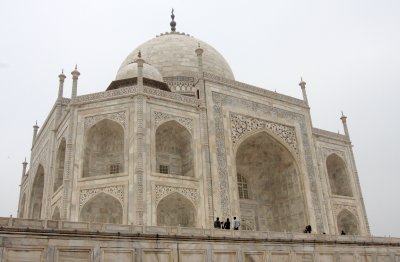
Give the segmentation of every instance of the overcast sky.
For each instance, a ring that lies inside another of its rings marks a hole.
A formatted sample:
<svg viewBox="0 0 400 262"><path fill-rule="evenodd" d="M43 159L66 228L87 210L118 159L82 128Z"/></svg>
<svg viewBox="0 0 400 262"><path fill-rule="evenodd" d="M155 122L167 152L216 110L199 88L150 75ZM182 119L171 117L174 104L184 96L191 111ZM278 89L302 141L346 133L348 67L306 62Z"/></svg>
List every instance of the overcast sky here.
<svg viewBox="0 0 400 262"><path fill-rule="evenodd" d="M301 98L301 91L298 85L301 75L307 83L307 90L314 127L343 133L339 118L341 109L348 117L348 123L372 235L400 236L399 179L400 89L400 1L376 0L328 0L305 1L296 0L264 1L177 1L130 1L68 0L24 1L2 1L0 12L0 85L2 93L0 97L0 164L2 168L0 188L0 216L16 215L23 158L29 159L33 125L35 121L41 126L56 99L58 86L58 75L63 67L67 76L64 96L70 97L72 83L70 73L76 63L81 74L78 86L78 94L103 91L115 77L117 70L124 59L135 47L163 32L169 31L170 9L174 6L178 31L188 33L212 45L226 58L234 73L236 80L295 97Z"/></svg>

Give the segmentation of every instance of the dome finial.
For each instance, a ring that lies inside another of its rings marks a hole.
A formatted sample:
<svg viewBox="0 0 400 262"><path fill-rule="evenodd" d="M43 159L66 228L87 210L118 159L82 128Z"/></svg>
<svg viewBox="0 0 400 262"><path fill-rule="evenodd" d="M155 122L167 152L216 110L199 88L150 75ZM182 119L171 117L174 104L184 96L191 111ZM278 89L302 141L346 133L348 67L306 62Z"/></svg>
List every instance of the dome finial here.
<svg viewBox="0 0 400 262"><path fill-rule="evenodd" d="M141 58L141 50L139 50L138 53L138 58Z"/></svg>
<svg viewBox="0 0 400 262"><path fill-rule="evenodd" d="M172 21L170 23L171 28L171 32L175 32L176 30L176 22L174 20L175 16L174 14L174 10L172 7L171 16Z"/></svg>

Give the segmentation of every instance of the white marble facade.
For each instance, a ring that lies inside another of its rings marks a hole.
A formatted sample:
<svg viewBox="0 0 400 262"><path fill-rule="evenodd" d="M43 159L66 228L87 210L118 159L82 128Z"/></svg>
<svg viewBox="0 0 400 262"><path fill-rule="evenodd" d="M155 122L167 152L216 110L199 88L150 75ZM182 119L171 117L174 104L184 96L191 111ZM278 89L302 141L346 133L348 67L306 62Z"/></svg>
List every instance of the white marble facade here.
<svg viewBox="0 0 400 262"><path fill-rule="evenodd" d="M305 99L302 100L235 81L232 71L221 54L207 44L189 35L172 31L146 42L133 51L122 64L116 78L105 91L86 95L77 95L79 71L73 70L73 89L71 98L63 97L64 74L60 75L59 97L40 129L35 126L29 170L24 167L18 212L18 218L27 218L152 226L177 226L199 228L212 228L216 216L223 220L237 216L242 221L242 230L285 232L302 232L305 225L310 224L316 233L338 234L342 231L356 235L369 235L369 228L345 117L342 117L345 136L312 127L304 82L299 83Z"/></svg>

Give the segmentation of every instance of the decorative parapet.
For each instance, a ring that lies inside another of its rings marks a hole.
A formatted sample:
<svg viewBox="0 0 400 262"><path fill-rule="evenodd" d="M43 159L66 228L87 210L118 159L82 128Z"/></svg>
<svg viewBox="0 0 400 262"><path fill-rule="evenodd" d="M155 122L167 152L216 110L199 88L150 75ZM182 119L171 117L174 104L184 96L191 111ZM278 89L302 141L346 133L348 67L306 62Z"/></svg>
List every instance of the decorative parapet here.
<svg viewBox="0 0 400 262"><path fill-rule="evenodd" d="M322 136L333 139L342 141L349 142L349 138L344 135L333 132L320 129L316 128L313 128L312 131L313 135Z"/></svg>
<svg viewBox="0 0 400 262"><path fill-rule="evenodd" d="M200 101L196 98L183 95L158 89L152 87L144 86L142 90L136 85L134 86L130 86L111 90L107 91L78 96L71 103L77 104L86 103L105 100L112 98L118 98L141 94L149 96L153 96L170 100L186 104L193 106L200 106Z"/></svg>
<svg viewBox="0 0 400 262"><path fill-rule="evenodd" d="M292 127L272 122L261 119L256 118L233 113L230 114L232 142L236 147L236 144L243 136L256 130L260 130L265 129L272 131L276 135L288 146L298 155L298 149L297 144L296 133L294 127Z"/></svg>
<svg viewBox="0 0 400 262"><path fill-rule="evenodd" d="M71 99L63 97L61 101L61 104L64 105L68 105L70 103Z"/></svg>
<svg viewBox="0 0 400 262"><path fill-rule="evenodd" d="M346 235L316 234L310 234L287 232L278 232L230 230L201 228L188 228L173 226L148 226L132 224L131 225L111 224L107 224L83 222L61 221L26 219L7 217L0 217L0 234L7 234L9 237L14 231L19 236L24 232L31 234L37 233L42 235L48 233L53 236L59 232L64 238L69 234L75 238L78 236L96 235L97 237L104 233L110 238L114 237L120 240L125 237L132 238L137 237L142 240L145 234L150 238L177 240L181 238L186 240L191 239L204 240L208 242L212 240L232 242L259 242L300 243L322 244L341 245L348 247L349 244L361 246L391 246L400 247L400 238L390 237L362 236Z"/></svg>
<svg viewBox="0 0 400 262"><path fill-rule="evenodd" d="M78 96L74 99L73 103L82 103L95 101L108 99L111 98L134 94L138 93L137 86L130 86L128 87L120 88L113 90L95 93L84 95Z"/></svg>
<svg viewBox="0 0 400 262"><path fill-rule="evenodd" d="M204 72L204 76L205 80L209 80L210 81L215 82L235 88L239 90L253 93L259 95L290 103L296 105L303 107L307 107L308 108L303 100L292 97L278 93L265 89L247 84L237 81L221 77L210 73Z"/></svg>

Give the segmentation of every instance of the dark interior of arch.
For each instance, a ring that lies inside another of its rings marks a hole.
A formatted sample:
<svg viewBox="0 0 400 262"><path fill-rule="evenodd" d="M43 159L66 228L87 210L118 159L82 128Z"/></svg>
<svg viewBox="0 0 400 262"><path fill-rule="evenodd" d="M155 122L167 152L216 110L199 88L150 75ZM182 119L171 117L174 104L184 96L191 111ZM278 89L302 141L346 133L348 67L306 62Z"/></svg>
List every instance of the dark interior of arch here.
<svg viewBox="0 0 400 262"><path fill-rule="evenodd" d="M343 231L342 230L348 235L359 235L359 231L358 226L357 219L350 211L346 210L343 210L338 214L337 219L338 232L339 234Z"/></svg>
<svg viewBox="0 0 400 262"><path fill-rule="evenodd" d="M123 208L119 201L115 198L109 195L104 193L100 193L87 202L83 207L80 214L80 221L89 222L105 223L122 224Z"/></svg>
<svg viewBox="0 0 400 262"><path fill-rule="evenodd" d="M59 220L61 219L60 212L58 207L56 207L54 211L52 216L52 220Z"/></svg>
<svg viewBox="0 0 400 262"><path fill-rule="evenodd" d="M85 136L84 162L83 165L83 177L88 177L114 174L123 172L124 168L124 131L121 125L111 120L105 119L92 126L88 131Z"/></svg>
<svg viewBox="0 0 400 262"><path fill-rule="evenodd" d="M25 205L26 199L26 195L25 192L21 201L19 212L19 214L20 212L19 217L22 218L24 217Z"/></svg>
<svg viewBox="0 0 400 262"><path fill-rule="evenodd" d="M332 194L353 197L350 180L348 174L346 170L346 166L343 160L339 156L335 154L331 154L326 161L327 170L329 179L330 186Z"/></svg>
<svg viewBox="0 0 400 262"><path fill-rule="evenodd" d="M271 136L265 132L261 132L251 136L241 143L237 151L236 158L236 171L247 180L248 192L248 199L240 199L241 219L246 229L255 230L264 230L282 232L282 231L301 232L306 224L305 213L305 205L300 183L298 171L293 156L283 145L278 142Z"/></svg>
<svg viewBox="0 0 400 262"><path fill-rule="evenodd" d="M63 177L65 162L66 142L63 138L58 149L57 153L56 162L56 166L53 191L55 192L62 184L63 182Z"/></svg>
<svg viewBox="0 0 400 262"><path fill-rule="evenodd" d="M176 121L169 121L159 126L156 131L156 172L162 172L159 165L168 166L168 173L170 174L186 176L194 176L193 165L193 159L192 138L190 132Z"/></svg>
<svg viewBox="0 0 400 262"><path fill-rule="evenodd" d="M162 226L177 226L179 225L183 227L195 227L195 209L192 203L187 199L178 193L174 193L169 195L160 201L157 207L157 225Z"/></svg>
<svg viewBox="0 0 400 262"><path fill-rule="evenodd" d="M31 196L30 211L31 209L31 218L36 219L40 219L41 212L42 206L43 195L44 187L44 169L42 165L39 165L33 184Z"/></svg>

